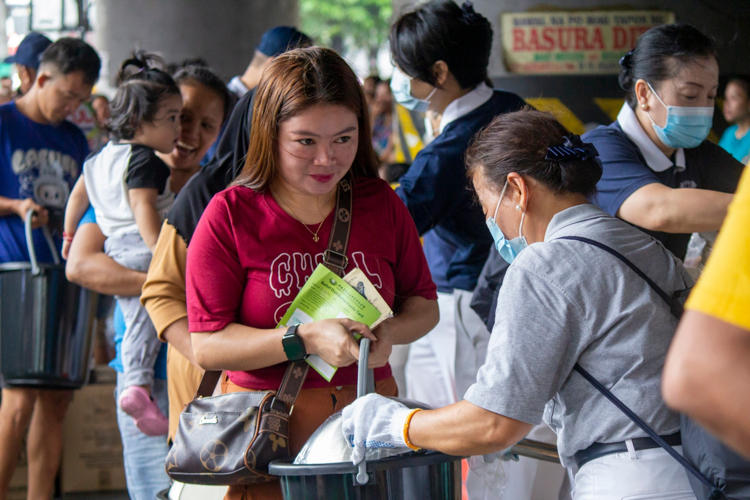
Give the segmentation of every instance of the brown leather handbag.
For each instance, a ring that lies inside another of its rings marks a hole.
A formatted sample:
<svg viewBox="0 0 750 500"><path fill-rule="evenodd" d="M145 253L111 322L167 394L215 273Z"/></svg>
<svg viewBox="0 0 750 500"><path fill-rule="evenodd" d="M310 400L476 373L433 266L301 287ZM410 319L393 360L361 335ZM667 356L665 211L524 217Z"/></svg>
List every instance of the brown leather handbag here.
<svg viewBox="0 0 750 500"><path fill-rule="evenodd" d="M211 396L221 376L221 371L206 371L194 399L180 415L179 427L165 464L167 473L172 479L183 483L213 485L247 485L273 481L277 478L268 474L268 465L272 461L289 457L289 415L306 377L309 365L303 360L289 363L278 392L270 391L240 392ZM338 185L335 215L328 246L323 259L324 265L342 277L348 262L346 255L351 226L352 186L349 174Z"/></svg>

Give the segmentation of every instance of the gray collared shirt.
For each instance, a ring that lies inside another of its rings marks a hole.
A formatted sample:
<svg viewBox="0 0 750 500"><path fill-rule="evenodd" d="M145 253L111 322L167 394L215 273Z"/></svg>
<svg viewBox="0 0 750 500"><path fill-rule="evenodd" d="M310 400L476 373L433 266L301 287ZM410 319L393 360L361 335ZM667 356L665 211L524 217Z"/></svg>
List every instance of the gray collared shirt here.
<svg viewBox="0 0 750 500"><path fill-rule="evenodd" d="M563 236L580 236L599 241L619 251L669 294L690 287L692 282L680 261L650 236L586 203L555 214L547 229L544 242L532 244L520 254L507 271L498 299L496 324L493 329L485 365L479 370L477 381L466 393L465 399L487 410L535 425L543 420L558 434L558 446L563 465L571 467L574 454L596 442L618 442L646 435L572 368L578 362L662 436L679 430L679 418L663 402L660 389L662 368L677 322L662 299L640 277L609 253L582 242L557 239Z"/></svg>

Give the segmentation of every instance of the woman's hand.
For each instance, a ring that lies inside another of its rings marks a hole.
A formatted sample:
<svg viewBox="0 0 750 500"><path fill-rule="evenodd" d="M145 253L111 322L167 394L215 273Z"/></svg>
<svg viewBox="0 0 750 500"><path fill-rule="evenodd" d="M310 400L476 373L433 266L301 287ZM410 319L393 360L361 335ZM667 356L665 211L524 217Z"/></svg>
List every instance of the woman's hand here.
<svg viewBox="0 0 750 500"><path fill-rule="evenodd" d="M389 318L384 321L375 329L374 333L378 342L373 342L370 347L370 352L368 362L368 368L379 368L385 366L388 362L392 351L392 347L394 343L394 334L397 333L393 328L393 318Z"/></svg>
<svg viewBox="0 0 750 500"><path fill-rule="evenodd" d="M348 366L357 361L359 357L359 346L352 333L357 333L372 340L377 345L377 339L366 325L345 318L343 319L330 319L299 325L297 332L304 344L308 354L316 354L329 364L336 367L343 367Z"/></svg>

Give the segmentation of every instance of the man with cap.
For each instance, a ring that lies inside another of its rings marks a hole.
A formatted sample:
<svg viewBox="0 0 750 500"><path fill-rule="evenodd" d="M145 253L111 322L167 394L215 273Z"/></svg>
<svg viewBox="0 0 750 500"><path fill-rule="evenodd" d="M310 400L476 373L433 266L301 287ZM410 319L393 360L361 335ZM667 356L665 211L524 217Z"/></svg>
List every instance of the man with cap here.
<svg viewBox="0 0 750 500"><path fill-rule="evenodd" d="M227 86L230 91L236 95L238 99L242 97L251 89L256 87L266 66L277 56L291 48L308 45L312 43L310 38L293 27L285 26L278 26L265 32L262 36L260 43L256 49L254 56L243 75L234 77Z"/></svg>
<svg viewBox="0 0 750 500"><path fill-rule="evenodd" d="M4 62L16 64L16 68L21 84L18 90L18 95L24 95L30 90L36 78L40 62L40 58L45 49L53 42L48 38L40 33L32 32L25 36L19 45L14 55L5 58Z"/></svg>
<svg viewBox="0 0 750 500"><path fill-rule="evenodd" d="M0 263L29 261L23 218L30 209L37 213L32 219L32 239L39 262L52 262L52 255L39 228L44 225L49 226L60 248L62 215L70 191L77 179L89 150L86 138L76 126L66 121L66 117L91 95L92 88L99 75L101 61L93 48L79 39L62 38L46 48L35 70L35 80L23 96L0 107ZM0 417L0 497L5 499L24 438L28 430L26 445L29 465L28 498L51 498L62 449L62 423L72 394L70 391L7 386L3 383ZM31 61L18 57L17 63L27 68ZM24 317L22 321L33 321L32 317Z"/></svg>

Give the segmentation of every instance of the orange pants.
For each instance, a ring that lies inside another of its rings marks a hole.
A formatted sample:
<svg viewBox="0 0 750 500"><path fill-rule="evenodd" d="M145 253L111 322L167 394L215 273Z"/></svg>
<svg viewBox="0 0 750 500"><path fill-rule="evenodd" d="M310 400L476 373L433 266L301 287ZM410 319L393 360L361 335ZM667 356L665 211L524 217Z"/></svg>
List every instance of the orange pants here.
<svg viewBox="0 0 750 500"><path fill-rule="evenodd" d="M289 440L290 451L294 457L316 429L332 414L341 410L356 399L356 386L343 386L338 388L332 387L313 389L303 389L295 403L289 424L290 433ZM283 500L281 489L278 481L258 485L238 486L230 486L224 500ZM392 377L375 383L375 392L384 396L398 396L398 390L395 379ZM222 383L222 393L249 391L233 383L225 377Z"/></svg>

